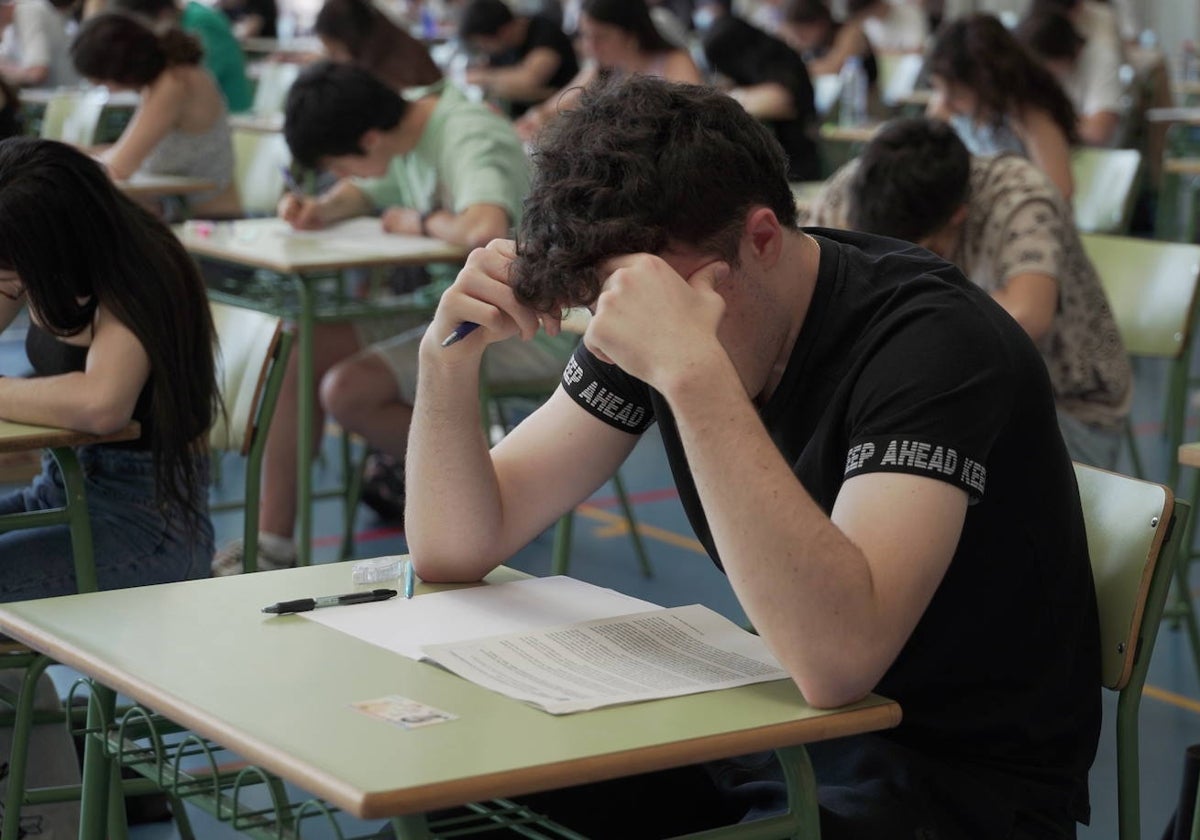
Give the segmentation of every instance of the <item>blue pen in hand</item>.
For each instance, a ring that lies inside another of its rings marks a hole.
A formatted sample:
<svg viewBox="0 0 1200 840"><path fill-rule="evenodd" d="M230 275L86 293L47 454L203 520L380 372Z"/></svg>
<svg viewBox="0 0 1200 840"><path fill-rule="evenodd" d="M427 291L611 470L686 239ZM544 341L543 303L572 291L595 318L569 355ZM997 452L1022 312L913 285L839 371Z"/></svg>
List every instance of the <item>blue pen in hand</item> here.
<svg viewBox="0 0 1200 840"><path fill-rule="evenodd" d="M479 324L467 321L462 321L441 343L441 348L449 347L465 338L472 332L479 327Z"/></svg>
<svg viewBox="0 0 1200 840"><path fill-rule="evenodd" d="M304 194L303 190L293 175L290 168L286 165L281 165L280 168L286 189L298 198L303 198Z"/></svg>

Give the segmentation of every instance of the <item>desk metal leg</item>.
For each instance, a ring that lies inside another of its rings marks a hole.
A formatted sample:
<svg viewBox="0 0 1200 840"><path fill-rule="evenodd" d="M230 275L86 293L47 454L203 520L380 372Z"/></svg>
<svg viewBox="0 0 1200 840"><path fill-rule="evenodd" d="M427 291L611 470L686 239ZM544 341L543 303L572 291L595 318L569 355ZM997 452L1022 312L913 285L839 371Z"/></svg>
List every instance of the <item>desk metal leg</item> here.
<svg viewBox="0 0 1200 840"><path fill-rule="evenodd" d="M81 467L74 449L67 447L57 447L50 450L62 473L67 502L66 511L71 536L78 592L94 592L98 590L98 584L93 556L92 534L86 501L85 485Z"/></svg>
<svg viewBox="0 0 1200 840"><path fill-rule="evenodd" d="M6 784L7 788L2 827L0 831L0 837L20 837L20 819L25 798L25 780L28 766L29 746L33 731L33 712L37 682L51 662L46 656L38 656L25 670L16 706Z"/></svg>
<svg viewBox="0 0 1200 840"><path fill-rule="evenodd" d="M105 840L110 789L111 761L101 740L105 734L104 730L113 715L115 707L115 692L93 682L88 705L87 726L89 734L85 741L81 801L80 840Z"/></svg>
<svg viewBox="0 0 1200 840"><path fill-rule="evenodd" d="M393 817L391 821L397 840L432 840L433 836L430 831L425 816L417 814Z"/></svg>
<svg viewBox="0 0 1200 840"><path fill-rule="evenodd" d="M298 374L298 398L299 402L297 448L297 561L300 566L311 564L312 524L312 480L315 415L313 403L316 391L314 379L314 340L315 318L313 292L305 278L294 274L292 280L299 296L298 339L299 351Z"/></svg>

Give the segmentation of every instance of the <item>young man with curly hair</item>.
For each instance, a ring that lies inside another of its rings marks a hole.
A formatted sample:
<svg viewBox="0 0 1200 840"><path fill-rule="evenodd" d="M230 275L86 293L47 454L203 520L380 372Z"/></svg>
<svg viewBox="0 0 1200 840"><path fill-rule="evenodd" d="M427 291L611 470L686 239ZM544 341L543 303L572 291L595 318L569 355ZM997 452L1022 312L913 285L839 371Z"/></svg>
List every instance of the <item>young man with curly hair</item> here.
<svg viewBox="0 0 1200 840"><path fill-rule="evenodd" d="M733 101L710 89L636 78L591 91L544 136L519 238L477 250L444 297L421 348L418 392L408 454L409 481L422 489L409 504L406 533L419 574L430 581L474 581L501 563L611 475L650 424L658 422L683 505L700 540L725 573L746 613L811 704L836 707L875 691L900 701L905 718L897 729L815 745L809 750L820 786L824 838L959 838L1074 837L1076 821L1088 819L1087 772L1094 755L1100 720L1098 626L1080 504L1044 364L1028 336L1000 307L949 263L895 240L838 231L797 229L784 156L768 132ZM660 836L769 807L771 764L758 757L540 795L535 805L596 837ZM555 330L564 305L588 305L595 313L554 397L492 450L478 431L480 356L492 341ZM455 345L440 342L463 321L480 326ZM632 806L640 824L622 824Z"/></svg>

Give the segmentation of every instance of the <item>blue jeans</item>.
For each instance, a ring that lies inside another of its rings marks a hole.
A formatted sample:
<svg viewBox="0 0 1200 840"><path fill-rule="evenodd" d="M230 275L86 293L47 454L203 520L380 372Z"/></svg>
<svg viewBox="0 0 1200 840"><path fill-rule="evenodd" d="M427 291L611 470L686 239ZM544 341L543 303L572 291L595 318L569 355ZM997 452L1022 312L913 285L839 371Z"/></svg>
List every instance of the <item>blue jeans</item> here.
<svg viewBox="0 0 1200 840"><path fill-rule="evenodd" d="M214 536L207 503L208 457L196 455L199 480L192 489L193 502L201 513L200 521L190 527L183 510L159 506L156 500L153 455L149 452L118 449L100 445L76 449L84 478L99 589L114 589L207 577L214 548ZM0 532L0 602L5 602L71 594L77 591L70 531L66 525ZM58 507L66 503L61 473L56 463L48 452L43 455L42 471L28 487L0 497L0 515Z"/></svg>

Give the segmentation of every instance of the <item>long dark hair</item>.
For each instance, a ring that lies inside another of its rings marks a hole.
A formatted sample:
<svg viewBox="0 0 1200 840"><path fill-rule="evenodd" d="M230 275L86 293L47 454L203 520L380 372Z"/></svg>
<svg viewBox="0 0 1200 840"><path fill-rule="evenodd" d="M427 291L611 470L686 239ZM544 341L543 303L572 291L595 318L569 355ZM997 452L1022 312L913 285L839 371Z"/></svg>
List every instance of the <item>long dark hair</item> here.
<svg viewBox="0 0 1200 840"><path fill-rule="evenodd" d="M1075 110L1056 78L991 14L975 14L947 23L936 36L927 60L928 71L949 83L961 84L974 92L985 117L996 123L1030 106L1045 110L1073 144L1078 140Z"/></svg>
<svg viewBox="0 0 1200 840"><path fill-rule="evenodd" d="M645 0L584 0L580 12L598 22L614 26L635 36L640 50L644 53L663 53L672 51L678 48L663 37L654 24Z"/></svg>
<svg viewBox="0 0 1200 840"><path fill-rule="evenodd" d="M122 12L110 12L95 16L86 22L71 46L71 56L76 69L85 78L140 88L152 83L169 67L199 64L203 57L203 49L196 39L176 28L171 28L160 34L134 15Z"/></svg>
<svg viewBox="0 0 1200 840"><path fill-rule="evenodd" d="M443 75L423 44L395 24L368 0L326 0L315 19L314 30L319 37L337 41L344 45L358 66L368 71L396 89L431 85L441 80Z"/></svg>
<svg viewBox="0 0 1200 840"><path fill-rule="evenodd" d="M0 142L0 266L17 273L26 289L31 311L44 329L58 337L71 337L91 327L99 304L132 331L149 356L153 425L150 443L160 504L175 504L193 516L199 516L189 491L198 477L192 455L219 411L214 359L214 331L204 286L194 262L165 225L116 189L99 164L70 145L28 137L16 137Z"/></svg>

